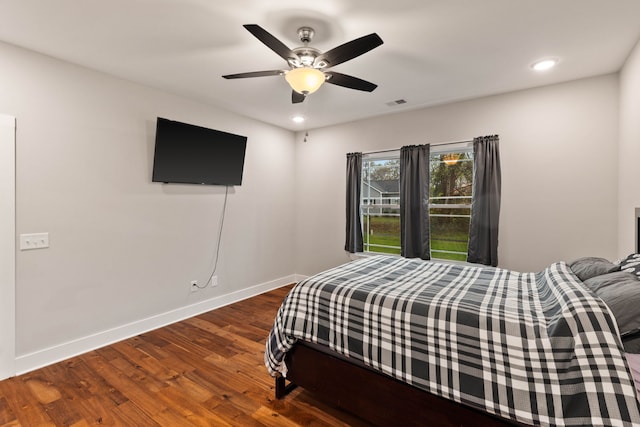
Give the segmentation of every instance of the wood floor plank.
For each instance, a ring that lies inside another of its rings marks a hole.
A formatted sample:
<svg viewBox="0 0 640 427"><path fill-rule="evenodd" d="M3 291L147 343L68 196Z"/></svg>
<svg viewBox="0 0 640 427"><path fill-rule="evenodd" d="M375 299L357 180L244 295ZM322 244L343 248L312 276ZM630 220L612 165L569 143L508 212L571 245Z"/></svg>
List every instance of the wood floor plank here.
<svg viewBox="0 0 640 427"><path fill-rule="evenodd" d="M207 402L203 402L199 404L194 404L193 400L186 396L178 386L174 387L168 387L157 394L158 398L163 400L170 405L184 417L188 419L192 424L200 426L208 426L212 425L221 426L230 426L231 424L215 413L215 405L211 405Z"/></svg>
<svg viewBox="0 0 640 427"><path fill-rule="evenodd" d="M69 404L65 399L58 399L43 405L45 410L55 425L60 426L68 426L79 423L83 420L76 407L73 403Z"/></svg>
<svg viewBox="0 0 640 427"><path fill-rule="evenodd" d="M298 426L298 424L286 418L281 416L276 412L268 408L262 406L252 414L252 417L266 426L273 427L277 427L281 426L288 427L293 427Z"/></svg>
<svg viewBox="0 0 640 427"><path fill-rule="evenodd" d="M118 417L115 411L117 407L111 401L104 401L94 396L89 397L74 401L79 413L82 414L84 420L90 425L124 425L124 420Z"/></svg>
<svg viewBox="0 0 640 427"><path fill-rule="evenodd" d="M13 422L17 423L17 418L8 404L6 398L2 397L0 400L0 425L8 425Z"/></svg>
<svg viewBox="0 0 640 427"><path fill-rule="evenodd" d="M123 420L122 424L117 424L115 425L132 426L142 426L149 427L162 426L154 420L133 402L127 401L118 406L114 409L114 413L119 419Z"/></svg>
<svg viewBox="0 0 640 427"><path fill-rule="evenodd" d="M87 364L114 387L118 390L138 407L151 417L167 408L159 402L152 393L149 392L122 372L118 370L110 363L99 357L87 358Z"/></svg>
<svg viewBox="0 0 640 427"><path fill-rule="evenodd" d="M119 390L102 377L85 362L88 357L96 357L96 353L88 353L77 358L71 363L64 364L65 369L63 378L57 380L63 382L75 387L75 389L78 394L77 399L82 400L87 398L87 396L96 397L107 407L118 406L130 400ZM57 364L52 367L64 366L61 364Z"/></svg>
<svg viewBox="0 0 640 427"><path fill-rule="evenodd" d="M264 365L265 342L281 302L292 286L287 286L114 344L20 376L0 381L0 427L63 426L79 427L100 425L111 426L256 426L365 426L359 419L317 401L311 394L299 389L283 400L276 400L274 394L274 379L269 376Z"/></svg>
<svg viewBox="0 0 640 427"><path fill-rule="evenodd" d="M16 417L20 425L25 426L55 426L52 420L37 400L31 393L24 378L20 381L16 381L12 378L0 382L0 396L6 399L7 403Z"/></svg>
<svg viewBox="0 0 640 427"><path fill-rule="evenodd" d="M131 363L135 364L136 368L143 370L149 374L159 378L169 378L176 374L176 371L166 366L162 363L154 356L150 355L138 346L137 347L132 340L130 341L125 341L114 344L113 348L118 351L121 355Z"/></svg>
<svg viewBox="0 0 640 427"><path fill-rule="evenodd" d="M38 401L43 404L48 404L61 399L61 395L60 391L51 384L41 379L37 378L30 378L26 383L31 392Z"/></svg>

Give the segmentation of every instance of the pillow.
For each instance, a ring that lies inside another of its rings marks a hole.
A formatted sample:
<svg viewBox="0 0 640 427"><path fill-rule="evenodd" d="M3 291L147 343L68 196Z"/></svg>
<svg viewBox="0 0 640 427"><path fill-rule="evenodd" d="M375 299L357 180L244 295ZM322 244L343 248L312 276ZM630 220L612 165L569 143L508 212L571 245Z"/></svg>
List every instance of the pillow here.
<svg viewBox="0 0 640 427"><path fill-rule="evenodd" d="M620 270L620 266L612 263L604 258L592 257L585 257L576 260L568 264L571 270L577 275L580 280L584 281L596 276L613 272Z"/></svg>
<svg viewBox="0 0 640 427"><path fill-rule="evenodd" d="M619 263L622 270L634 274L640 279L640 254L635 254L630 254L630 255Z"/></svg>
<svg viewBox="0 0 640 427"><path fill-rule="evenodd" d="M623 341L623 346L626 353L635 354L640 354L640 338L636 333L628 339Z"/></svg>
<svg viewBox="0 0 640 427"><path fill-rule="evenodd" d="M597 276L586 280L584 284L595 293L598 297L602 299L611 310L617 323L621 336L634 331L640 327L640 281L631 273L620 271ZM632 353L640 353L640 340L636 339L623 341L625 351Z"/></svg>
<svg viewBox="0 0 640 427"><path fill-rule="evenodd" d="M633 274L622 271L616 271L614 272L592 277L582 283L597 295L603 289L611 286L615 286L619 283L624 283L627 281L635 281L636 286L640 286L640 281Z"/></svg>

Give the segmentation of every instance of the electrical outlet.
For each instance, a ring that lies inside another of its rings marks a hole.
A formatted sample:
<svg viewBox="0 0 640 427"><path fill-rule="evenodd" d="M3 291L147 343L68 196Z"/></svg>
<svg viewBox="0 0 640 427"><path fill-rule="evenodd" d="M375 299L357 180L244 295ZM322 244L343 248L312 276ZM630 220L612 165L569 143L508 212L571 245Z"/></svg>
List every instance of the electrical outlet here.
<svg viewBox="0 0 640 427"><path fill-rule="evenodd" d="M197 292L199 289L197 282L197 280L192 280L191 283L191 288L190 288L192 293L195 292Z"/></svg>
<svg viewBox="0 0 640 427"><path fill-rule="evenodd" d="M218 276L213 276L211 282L211 287L217 287L218 285Z"/></svg>

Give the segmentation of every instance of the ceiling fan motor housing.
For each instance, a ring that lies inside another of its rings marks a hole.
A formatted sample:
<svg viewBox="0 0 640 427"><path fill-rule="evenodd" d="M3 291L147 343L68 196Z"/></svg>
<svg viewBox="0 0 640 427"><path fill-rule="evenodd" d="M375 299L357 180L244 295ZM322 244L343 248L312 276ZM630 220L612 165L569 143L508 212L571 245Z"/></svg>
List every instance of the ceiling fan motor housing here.
<svg viewBox="0 0 640 427"><path fill-rule="evenodd" d="M323 68L327 66L326 61L321 61L321 63L315 63L317 58L321 53L320 51L314 48L307 46L295 48L291 51L297 56L294 58L290 58L289 63L294 67L306 67Z"/></svg>
<svg viewBox="0 0 640 427"><path fill-rule="evenodd" d="M306 44L311 42L315 33L314 29L310 27L300 27L297 32L300 40L303 44Z"/></svg>

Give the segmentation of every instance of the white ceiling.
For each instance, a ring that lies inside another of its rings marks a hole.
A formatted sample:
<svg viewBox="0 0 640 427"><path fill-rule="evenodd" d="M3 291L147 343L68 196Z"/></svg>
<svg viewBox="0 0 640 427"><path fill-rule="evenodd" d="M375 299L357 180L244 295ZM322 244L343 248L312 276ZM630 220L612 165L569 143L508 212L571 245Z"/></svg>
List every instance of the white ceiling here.
<svg viewBox="0 0 640 427"><path fill-rule="evenodd" d="M185 96L291 130L313 128L442 103L522 89L618 71L640 36L640 0L325 0L316 2L291 0L0 0L0 40L143 84ZM283 76L230 80L220 78L225 74L286 68L285 61L245 30L242 24L258 24L291 48L301 45L295 32L299 26L311 26L317 31L311 46L325 51L353 39L376 31L385 44L355 59L336 66L334 70L379 84L372 94L327 84L301 104L291 105L291 92ZM534 60L552 56L562 60L554 70L540 74L529 69ZM302 125L294 124L290 118L300 112L309 119ZM408 103L391 107L386 104L403 98Z"/></svg>

